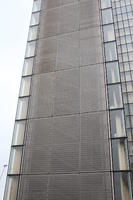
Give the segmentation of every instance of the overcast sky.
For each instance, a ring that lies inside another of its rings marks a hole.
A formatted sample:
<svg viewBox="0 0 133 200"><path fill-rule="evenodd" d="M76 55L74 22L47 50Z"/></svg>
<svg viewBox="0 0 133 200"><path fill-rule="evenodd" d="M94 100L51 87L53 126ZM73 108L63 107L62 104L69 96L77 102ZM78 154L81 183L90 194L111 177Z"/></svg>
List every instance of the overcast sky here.
<svg viewBox="0 0 133 200"><path fill-rule="evenodd" d="M0 101L1 112L0 113L0 176L3 169L3 165L8 164L9 155L13 130L15 116L18 96L20 82L22 69L24 58L26 44L28 32L32 6L33 0L8 0L4 1L0 0L1 9L0 16L0 22L1 26L0 31L0 92L1 96ZM3 198L3 194L6 175L6 171L5 171L0 182L0 200L4 199Z"/></svg>

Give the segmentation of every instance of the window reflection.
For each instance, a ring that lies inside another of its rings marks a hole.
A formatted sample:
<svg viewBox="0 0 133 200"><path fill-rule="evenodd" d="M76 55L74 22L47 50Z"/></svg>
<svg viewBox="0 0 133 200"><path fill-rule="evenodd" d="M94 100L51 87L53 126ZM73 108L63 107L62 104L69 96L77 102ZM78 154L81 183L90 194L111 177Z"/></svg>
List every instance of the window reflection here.
<svg viewBox="0 0 133 200"><path fill-rule="evenodd" d="M36 25L39 23L39 12L37 13L33 13L31 17L31 23L30 24L31 26Z"/></svg>
<svg viewBox="0 0 133 200"><path fill-rule="evenodd" d="M16 147L15 149L15 147L11 149L11 154L9 164L8 173L11 174L19 174L20 172L21 157L22 152L22 148L20 147Z"/></svg>
<svg viewBox="0 0 133 200"><path fill-rule="evenodd" d="M27 115L28 101L28 97L24 97L26 98L20 98L18 102L17 112L16 117L17 120L24 119L26 119Z"/></svg>
<svg viewBox="0 0 133 200"><path fill-rule="evenodd" d="M127 145L127 141L125 139L121 138L122 139L118 139L112 140L112 152L113 160L114 170L128 170L128 160Z"/></svg>
<svg viewBox="0 0 133 200"><path fill-rule="evenodd" d="M32 58L29 58L25 59L24 63L23 72L23 76L31 75L32 73L33 63L34 59Z"/></svg>
<svg viewBox="0 0 133 200"><path fill-rule="evenodd" d="M122 101L122 97L120 84L115 84L117 85L110 85L108 86L109 96L109 105L110 109L119 108L121 108L123 106Z"/></svg>
<svg viewBox="0 0 133 200"><path fill-rule="evenodd" d="M18 181L18 177L16 176L12 176L14 177L8 177L7 180L5 189L4 200L16 200L17 195Z"/></svg>
<svg viewBox="0 0 133 200"><path fill-rule="evenodd" d="M26 78L22 78L20 90L20 96L28 96L30 92L30 89L31 77L24 77Z"/></svg>
<svg viewBox="0 0 133 200"><path fill-rule="evenodd" d="M32 42L28 42L27 44L26 53L26 57L30 57L34 56L35 52L35 46L36 42L34 41Z"/></svg>
<svg viewBox="0 0 133 200"><path fill-rule="evenodd" d="M133 93L128 93L128 101L129 103L133 103Z"/></svg>
<svg viewBox="0 0 133 200"><path fill-rule="evenodd" d="M113 23L113 21L112 10L110 9L104 9L106 10L102 10L102 16L103 24L106 24Z"/></svg>
<svg viewBox="0 0 133 200"><path fill-rule="evenodd" d="M106 8L111 7L111 5L110 0L101 0L101 7L102 9Z"/></svg>
<svg viewBox="0 0 133 200"><path fill-rule="evenodd" d="M107 42L107 41L111 41L115 40L114 27L112 24L111 25L107 25L103 26L104 37L104 41Z"/></svg>
<svg viewBox="0 0 133 200"><path fill-rule="evenodd" d="M120 82L119 72L118 63L119 62L112 62L110 63L106 63L107 69L107 75L108 83L113 83Z"/></svg>
<svg viewBox="0 0 133 200"><path fill-rule="evenodd" d="M112 137L122 137L126 135L125 132L125 125L124 118L124 114L122 110L114 110L110 111L111 127L111 133Z"/></svg>
<svg viewBox="0 0 133 200"><path fill-rule="evenodd" d="M40 10L41 0L34 0L33 6L33 10L31 11L36 12Z"/></svg>
<svg viewBox="0 0 133 200"><path fill-rule="evenodd" d="M115 42L111 42L109 43L105 43L105 53L106 61L110 61L117 60L117 56L116 43Z"/></svg>
<svg viewBox="0 0 133 200"><path fill-rule="evenodd" d="M14 131L13 136L12 146L13 145L22 145L23 143L24 136L25 126L25 121L19 121L15 123Z"/></svg>
<svg viewBox="0 0 133 200"><path fill-rule="evenodd" d="M29 30L28 41L37 39L37 34L38 26L33 26L32 28L31 26Z"/></svg>
<svg viewBox="0 0 133 200"><path fill-rule="evenodd" d="M126 172L116 172L118 173L114 173L114 177L115 191L115 198L118 200L130 200L132 199L131 184L130 177L130 173Z"/></svg>

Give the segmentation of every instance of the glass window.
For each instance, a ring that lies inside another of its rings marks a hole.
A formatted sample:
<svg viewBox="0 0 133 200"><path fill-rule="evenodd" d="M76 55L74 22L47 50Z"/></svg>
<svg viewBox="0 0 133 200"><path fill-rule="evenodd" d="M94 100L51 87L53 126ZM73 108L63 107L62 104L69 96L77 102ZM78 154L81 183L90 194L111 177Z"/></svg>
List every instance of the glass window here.
<svg viewBox="0 0 133 200"><path fill-rule="evenodd" d="M15 124L13 136L12 145L22 145L23 143L24 136L25 126L25 121L17 121L19 122L15 122Z"/></svg>
<svg viewBox="0 0 133 200"><path fill-rule="evenodd" d="M40 10L41 0L34 0L33 7L33 8L32 12L36 12Z"/></svg>
<svg viewBox="0 0 133 200"><path fill-rule="evenodd" d="M133 90L133 83L131 82L127 82L126 84L127 90L128 92L132 92Z"/></svg>
<svg viewBox="0 0 133 200"><path fill-rule="evenodd" d="M110 85L108 86L109 96L109 105L110 109L119 108L123 107L122 101L122 97L120 84L115 84L117 85Z"/></svg>
<svg viewBox="0 0 133 200"><path fill-rule="evenodd" d="M33 64L34 58L27 58L26 60L25 58L23 69L23 76L31 75L32 73Z"/></svg>
<svg viewBox="0 0 133 200"><path fill-rule="evenodd" d="M113 23L112 10L110 9L104 9L106 10L102 10L102 16L103 24L106 24Z"/></svg>
<svg viewBox="0 0 133 200"><path fill-rule="evenodd" d="M29 98L27 97L23 98L19 98L17 110L16 117L17 120L24 119L26 119L27 115L28 101Z"/></svg>
<svg viewBox="0 0 133 200"><path fill-rule="evenodd" d="M129 104L130 114L131 115L133 115L133 104Z"/></svg>
<svg viewBox="0 0 133 200"><path fill-rule="evenodd" d="M111 7L111 5L110 0L101 0L101 7L102 9L106 8Z"/></svg>
<svg viewBox="0 0 133 200"><path fill-rule="evenodd" d="M118 172L116 173L115 171L114 175L114 179L115 193L115 198L118 200L130 200L132 199L131 184L130 173L126 172Z"/></svg>
<svg viewBox="0 0 133 200"><path fill-rule="evenodd" d="M107 75L108 83L113 83L120 82L119 71L118 62L112 62L110 63L106 63L107 71Z"/></svg>
<svg viewBox="0 0 133 200"><path fill-rule="evenodd" d="M30 57L34 56L35 52L35 48L36 42L34 41L32 42L28 42L27 44L26 53L26 57Z"/></svg>
<svg viewBox="0 0 133 200"><path fill-rule="evenodd" d="M128 101L129 103L133 103L133 93L128 93Z"/></svg>
<svg viewBox="0 0 133 200"><path fill-rule="evenodd" d="M117 60L117 56L116 43L114 42L108 42L110 43L105 43L105 53L106 61L110 61Z"/></svg>
<svg viewBox="0 0 133 200"><path fill-rule="evenodd" d="M11 174L19 174L20 172L21 157L22 151L22 147L16 147L15 149L15 147L11 149L11 153L9 163L8 173Z"/></svg>
<svg viewBox="0 0 133 200"><path fill-rule="evenodd" d="M127 131L128 141L132 141L132 132L133 134L132 129L127 129Z"/></svg>
<svg viewBox="0 0 133 200"><path fill-rule="evenodd" d="M129 156L130 162L130 167L133 172L133 155L131 156ZM133 179L133 174L132 176L132 181ZM133 184L133 183L132 182L132 184Z"/></svg>
<svg viewBox="0 0 133 200"><path fill-rule="evenodd" d="M111 111L110 111L111 127L111 135L113 138L116 137L122 137L126 135L125 130L124 114L122 110L113 110Z"/></svg>
<svg viewBox="0 0 133 200"><path fill-rule="evenodd" d="M112 142L112 150L113 162L114 170L128 170L128 156L127 145L127 141L125 139L121 138L122 139L113 139Z"/></svg>
<svg viewBox="0 0 133 200"><path fill-rule="evenodd" d="M28 37L28 41L37 39L37 34L38 26L32 26L34 27L30 27Z"/></svg>
<svg viewBox="0 0 133 200"><path fill-rule="evenodd" d="M129 148L129 154L133 156L133 142L128 142Z"/></svg>
<svg viewBox="0 0 133 200"><path fill-rule="evenodd" d="M30 92L30 89L31 77L24 77L26 78L22 78L20 90L20 96L28 96Z"/></svg>
<svg viewBox="0 0 133 200"><path fill-rule="evenodd" d="M39 24L39 12L37 13L33 13L31 17L31 20L30 25L33 26Z"/></svg>
<svg viewBox="0 0 133 200"><path fill-rule="evenodd" d="M105 42L115 40L114 27L112 24L111 25L107 25L103 26L104 38L104 40Z"/></svg>
<svg viewBox="0 0 133 200"><path fill-rule="evenodd" d="M5 190L4 196L4 200L16 200L17 195L18 181L18 177L16 176L12 176L14 177L8 177L7 180Z"/></svg>

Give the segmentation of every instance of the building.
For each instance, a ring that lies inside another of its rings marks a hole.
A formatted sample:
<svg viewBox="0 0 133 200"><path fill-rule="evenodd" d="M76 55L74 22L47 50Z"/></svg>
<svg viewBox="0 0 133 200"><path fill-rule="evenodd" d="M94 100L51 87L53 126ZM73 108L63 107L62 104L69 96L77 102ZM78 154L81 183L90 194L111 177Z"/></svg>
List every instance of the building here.
<svg viewBox="0 0 133 200"><path fill-rule="evenodd" d="M133 0L38 0L34 0L25 58L17 110L6 186L4 200L114 200L132 200L132 193L133 147L132 143L133 131Z"/></svg>

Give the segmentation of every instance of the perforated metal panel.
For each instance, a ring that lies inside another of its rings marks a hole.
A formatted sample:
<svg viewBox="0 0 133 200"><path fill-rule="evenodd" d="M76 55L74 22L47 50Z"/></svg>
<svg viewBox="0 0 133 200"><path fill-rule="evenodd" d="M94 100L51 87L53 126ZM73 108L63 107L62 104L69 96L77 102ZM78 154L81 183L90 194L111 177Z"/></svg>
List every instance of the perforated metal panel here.
<svg viewBox="0 0 133 200"><path fill-rule="evenodd" d="M107 125L106 112L95 112L97 113L86 114L82 114L81 117L81 161L80 170L83 171L89 171L87 172L93 171L93 172L101 170L100 171L110 170L109 151L108 132Z"/></svg>
<svg viewBox="0 0 133 200"><path fill-rule="evenodd" d="M20 185L18 197L19 200L46 200L47 198L47 191L48 177L42 176L22 176L20 180Z"/></svg>
<svg viewBox="0 0 133 200"><path fill-rule="evenodd" d="M111 187L110 182L111 184L111 178L109 173L91 173L89 174L83 174L80 176L81 196L81 200L111 200L112 198L111 191Z"/></svg>
<svg viewBox="0 0 133 200"><path fill-rule="evenodd" d="M51 176L49 181L48 194L48 199L51 200L69 200L67 199L76 200L80 200L80 188L79 175L59 175L55 176Z"/></svg>
<svg viewBox="0 0 133 200"><path fill-rule="evenodd" d="M38 147L34 146L31 148L25 148L25 152L24 161L22 169L22 172L25 174L47 174L49 172L50 162L50 151L49 146L42 146Z"/></svg>
<svg viewBox="0 0 133 200"><path fill-rule="evenodd" d="M53 109L54 91L54 78L53 73L48 73L40 76L34 76L32 82L32 89L33 87L32 94L30 99L29 112L29 117L31 118L35 118L51 116L53 113Z"/></svg>
<svg viewBox="0 0 133 200"><path fill-rule="evenodd" d="M62 115L79 113L80 109L80 73L79 69L77 70L64 70L56 72L55 89L54 108L54 115Z"/></svg>
<svg viewBox="0 0 133 200"><path fill-rule="evenodd" d="M37 54L35 61L34 73L37 74L38 74L54 71L56 67L56 62L57 46L57 38L55 37L51 37L53 38L42 39L41 38L38 42L36 54Z"/></svg>
<svg viewBox="0 0 133 200"><path fill-rule="evenodd" d="M100 25L99 14L99 7L98 3L100 3L96 0L90 1L91 0L86 1L82 0L80 2L80 29L84 29L92 27L98 26Z"/></svg>
<svg viewBox="0 0 133 200"><path fill-rule="evenodd" d="M50 171L54 173L61 172L59 173L77 172L79 171L79 145L77 144L68 144L66 145L54 145L52 149L51 159L50 166Z"/></svg>
<svg viewBox="0 0 133 200"><path fill-rule="evenodd" d="M89 38L82 36L82 30L80 33L80 66L90 65L93 64L102 63L103 60L102 55L102 46L101 37L95 37Z"/></svg>
<svg viewBox="0 0 133 200"><path fill-rule="evenodd" d="M72 68L79 67L80 62L79 53L80 52L79 45L79 32L73 32L73 33L62 35L58 37L58 41L57 54L57 59L56 68L57 70L66 69Z"/></svg>
<svg viewBox="0 0 133 200"><path fill-rule="evenodd" d="M80 68L80 83L81 93L80 91L81 99L81 113L84 112L88 112L106 110L105 90L104 82L104 78L103 65L93 65L91 66Z"/></svg>

